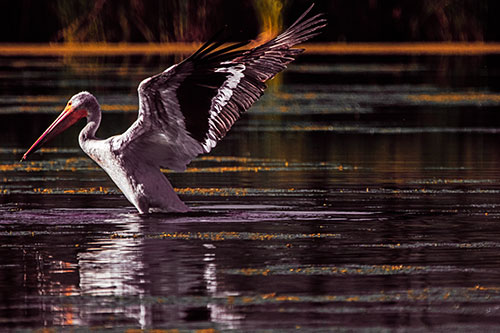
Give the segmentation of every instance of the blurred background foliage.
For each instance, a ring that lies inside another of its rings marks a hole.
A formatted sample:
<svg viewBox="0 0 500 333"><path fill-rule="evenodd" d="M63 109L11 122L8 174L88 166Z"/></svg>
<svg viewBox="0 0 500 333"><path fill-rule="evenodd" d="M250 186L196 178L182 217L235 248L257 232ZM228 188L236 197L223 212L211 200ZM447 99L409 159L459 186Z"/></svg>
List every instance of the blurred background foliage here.
<svg viewBox="0 0 500 333"><path fill-rule="evenodd" d="M229 27L235 39L254 38L261 32L263 38L276 34L284 25L288 25L310 5L311 0L249 0L245 1L221 0L55 0L48 1L32 0L2 1L0 3L0 42L6 43L25 42L140 42L203 41L225 25ZM326 1L316 0L316 12L325 12L329 22L329 29L319 37L319 41L372 42L433 41L496 41L500 39L500 24L496 16L500 7L497 0L335 0Z"/></svg>

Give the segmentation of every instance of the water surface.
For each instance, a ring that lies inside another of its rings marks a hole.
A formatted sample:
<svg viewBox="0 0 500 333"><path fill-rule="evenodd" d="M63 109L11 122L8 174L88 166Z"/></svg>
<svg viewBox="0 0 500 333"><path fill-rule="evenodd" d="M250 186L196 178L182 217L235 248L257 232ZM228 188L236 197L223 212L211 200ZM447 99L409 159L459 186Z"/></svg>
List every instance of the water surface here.
<svg viewBox="0 0 500 333"><path fill-rule="evenodd" d="M490 330L496 328L500 314L500 116L500 69L498 56L316 56L304 56L271 84L266 94L211 153L194 160L183 174L164 170L183 200L192 208L192 213L139 216L104 173L78 149L77 135L82 123L61 136L27 162L18 162L23 153L52 121L73 94L84 89L96 94L105 113L98 135L105 137L123 132L136 118L136 86L141 80L170 66L178 56L35 57L0 57L0 296L0 326L6 328L127 328L197 330L287 330L316 331L320 329L371 330Z"/></svg>

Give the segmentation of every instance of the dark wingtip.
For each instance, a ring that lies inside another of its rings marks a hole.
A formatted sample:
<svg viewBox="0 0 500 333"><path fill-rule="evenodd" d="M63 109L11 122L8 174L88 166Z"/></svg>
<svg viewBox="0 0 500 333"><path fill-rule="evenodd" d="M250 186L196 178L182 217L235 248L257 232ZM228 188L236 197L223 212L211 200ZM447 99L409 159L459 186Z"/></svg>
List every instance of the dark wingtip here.
<svg viewBox="0 0 500 333"><path fill-rule="evenodd" d="M220 29L208 40L195 52L187 58L186 57L185 61L188 60L195 59L202 56L207 53L214 49L214 45L218 45L215 47L217 47L223 44L227 38L227 34L228 28L227 24Z"/></svg>
<svg viewBox="0 0 500 333"><path fill-rule="evenodd" d="M315 5L314 1L305 12L287 29L289 30L296 26L312 9Z"/></svg>

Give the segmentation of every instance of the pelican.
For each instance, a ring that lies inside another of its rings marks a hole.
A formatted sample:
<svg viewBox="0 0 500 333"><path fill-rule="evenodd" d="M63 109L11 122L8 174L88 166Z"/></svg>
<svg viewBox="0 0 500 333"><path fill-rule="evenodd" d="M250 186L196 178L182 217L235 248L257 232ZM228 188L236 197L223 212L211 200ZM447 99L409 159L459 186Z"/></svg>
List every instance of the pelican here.
<svg viewBox="0 0 500 333"><path fill-rule="evenodd" d="M95 135L101 121L101 110L98 101L91 93L84 91L72 96L62 112L20 159L25 160L45 143L70 127L80 119L86 117L88 122L79 135L79 144L82 150L104 170L137 210L141 214L157 211L170 212L185 212L190 209L181 201L161 169L168 168L177 171L184 171L189 163L200 154L209 153L226 134L232 126L262 95L266 87L265 83L281 71L305 49L291 48L319 34L326 22L321 13L306 19L313 6L312 4L291 26L278 36L254 48L241 50L249 41L241 42L226 46L219 33L203 45L193 54L181 62L170 67L163 72L145 79L138 86L139 107L138 118L123 134L100 140Z"/></svg>

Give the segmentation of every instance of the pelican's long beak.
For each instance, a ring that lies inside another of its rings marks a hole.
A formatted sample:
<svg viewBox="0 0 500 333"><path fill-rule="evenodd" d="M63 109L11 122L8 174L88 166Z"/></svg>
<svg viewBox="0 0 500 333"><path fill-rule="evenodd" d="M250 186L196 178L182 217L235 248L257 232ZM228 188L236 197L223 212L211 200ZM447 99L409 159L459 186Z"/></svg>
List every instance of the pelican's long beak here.
<svg viewBox="0 0 500 333"><path fill-rule="evenodd" d="M56 119L44 132L35 142L23 156L21 161L26 160L28 156L38 150L41 146L61 133L74 124L80 119L87 116L87 110L83 109L73 109L69 103L62 112Z"/></svg>

